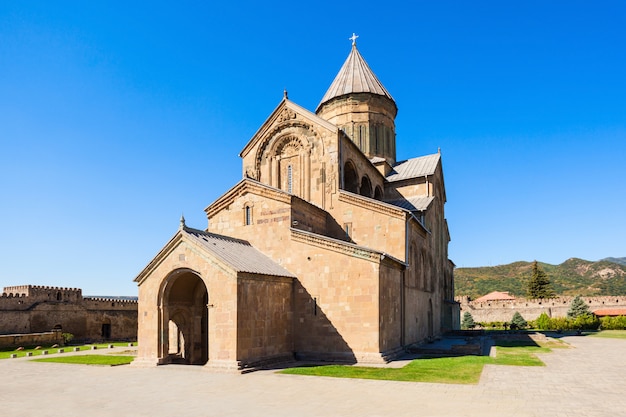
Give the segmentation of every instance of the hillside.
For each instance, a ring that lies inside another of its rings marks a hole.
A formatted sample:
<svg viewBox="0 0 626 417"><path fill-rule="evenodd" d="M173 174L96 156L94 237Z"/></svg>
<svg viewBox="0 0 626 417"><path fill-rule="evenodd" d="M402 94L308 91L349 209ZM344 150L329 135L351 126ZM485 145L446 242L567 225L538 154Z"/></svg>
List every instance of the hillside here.
<svg viewBox="0 0 626 417"><path fill-rule="evenodd" d="M613 295L626 295L626 258L609 258L594 262L584 260L576 258L571 258L559 265L554 265L538 262L540 266L548 276L557 295L567 295L571 296L580 295L588 296ZM474 299L493 291L507 291L519 298L526 295L526 284L531 274L531 262L518 261L510 264L491 267L459 268L455 269L455 292L457 296L468 295Z"/></svg>
<svg viewBox="0 0 626 417"><path fill-rule="evenodd" d="M606 261L616 263L623 265L626 265L626 257L617 258L609 257L607 258L602 259L602 261Z"/></svg>

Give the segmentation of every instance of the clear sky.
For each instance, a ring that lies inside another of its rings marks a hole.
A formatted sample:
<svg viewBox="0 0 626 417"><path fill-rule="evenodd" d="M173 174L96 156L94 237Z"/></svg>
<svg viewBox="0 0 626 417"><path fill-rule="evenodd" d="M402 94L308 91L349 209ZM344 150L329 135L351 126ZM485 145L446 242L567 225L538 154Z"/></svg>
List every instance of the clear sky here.
<svg viewBox="0 0 626 417"><path fill-rule="evenodd" d="M450 257L459 267L496 265L524 259L558 264L573 256L589 260L626 255L626 1L526 1L296 2L199 2L46 1L0 1L0 286L31 284L82 288L85 295L136 295L135 277L176 231L183 212L189 226L204 229L208 225L203 209L241 179L240 151L281 100L286 87L291 100L313 111L351 50L348 38L356 31L358 49L398 104L397 140L398 160L442 151L448 201L445 207L451 234Z"/></svg>

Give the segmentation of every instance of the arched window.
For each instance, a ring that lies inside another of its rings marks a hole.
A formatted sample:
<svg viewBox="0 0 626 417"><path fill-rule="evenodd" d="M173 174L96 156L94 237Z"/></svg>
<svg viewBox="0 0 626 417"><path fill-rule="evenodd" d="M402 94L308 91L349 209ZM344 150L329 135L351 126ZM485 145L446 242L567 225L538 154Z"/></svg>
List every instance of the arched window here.
<svg viewBox="0 0 626 417"><path fill-rule="evenodd" d="M378 126L374 126L375 145L375 152L373 152L377 154L380 152L379 141L379 131Z"/></svg>
<svg viewBox="0 0 626 417"><path fill-rule="evenodd" d="M277 140L270 151L271 169L272 185L288 193L301 197L306 196L305 181L306 176L304 171L306 164L307 154L300 137L295 136L287 136Z"/></svg>
<svg viewBox="0 0 626 417"><path fill-rule="evenodd" d="M374 198L377 200L382 201L383 199L383 192L380 186L376 186L375 189L374 194Z"/></svg>
<svg viewBox="0 0 626 417"><path fill-rule="evenodd" d="M253 224L252 213L252 208L250 205L246 205L244 209L244 219L245 225L251 225Z"/></svg>
<svg viewBox="0 0 626 417"><path fill-rule="evenodd" d="M385 154L388 155L391 153L391 132L390 132L388 127L385 126L384 133L385 131Z"/></svg>
<svg viewBox="0 0 626 417"><path fill-rule="evenodd" d="M358 128L358 143L359 149L363 150L363 141L365 137L365 127L362 125L361 124Z"/></svg>
<svg viewBox="0 0 626 417"><path fill-rule="evenodd" d="M344 166L344 187L343 185L344 190L354 193L358 193L358 176L355 167L349 160Z"/></svg>
<svg viewBox="0 0 626 417"><path fill-rule="evenodd" d="M372 195L372 186L370 181L368 177L364 176L361 181L360 194L363 196L370 197L371 199Z"/></svg>

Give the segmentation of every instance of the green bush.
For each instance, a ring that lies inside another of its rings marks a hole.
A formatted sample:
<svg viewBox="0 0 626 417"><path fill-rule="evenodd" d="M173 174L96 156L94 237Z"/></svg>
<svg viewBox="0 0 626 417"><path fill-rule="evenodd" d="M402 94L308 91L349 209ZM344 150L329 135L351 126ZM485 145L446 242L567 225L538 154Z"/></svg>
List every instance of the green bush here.
<svg viewBox="0 0 626 417"><path fill-rule="evenodd" d="M73 334L69 333L62 333L63 341L64 339L64 344L68 344L73 340L74 336Z"/></svg>
<svg viewBox="0 0 626 417"><path fill-rule="evenodd" d="M540 330L547 330L551 329L551 319L544 311L534 322L534 327Z"/></svg>
<svg viewBox="0 0 626 417"><path fill-rule="evenodd" d="M572 322L573 329L580 330L597 330L600 325L600 321L598 317L593 314L584 314L577 317L570 321Z"/></svg>
<svg viewBox="0 0 626 417"><path fill-rule="evenodd" d="M582 315L575 318L561 317L550 318L544 312L534 322L535 329L544 330L595 330L599 328L601 322L594 314L588 314Z"/></svg>
<svg viewBox="0 0 626 417"><path fill-rule="evenodd" d="M522 329L526 328L527 324L527 322L517 310L514 314L510 323L510 328L513 330Z"/></svg>
<svg viewBox="0 0 626 417"><path fill-rule="evenodd" d="M609 316L600 318L600 328L603 330L626 330L626 316L621 316L611 317L607 317Z"/></svg>

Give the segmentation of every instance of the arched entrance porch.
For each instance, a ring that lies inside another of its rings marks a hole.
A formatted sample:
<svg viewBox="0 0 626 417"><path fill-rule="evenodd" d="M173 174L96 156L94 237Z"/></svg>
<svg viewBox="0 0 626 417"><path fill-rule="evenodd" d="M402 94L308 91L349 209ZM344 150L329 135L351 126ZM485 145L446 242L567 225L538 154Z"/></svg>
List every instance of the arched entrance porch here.
<svg viewBox="0 0 626 417"><path fill-rule="evenodd" d="M204 365L208 359L208 292L205 284L198 274L191 270L185 269L172 271L164 281L159 304L160 327L159 354L159 364L167 364L172 363L196 365Z"/></svg>

